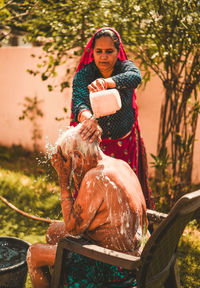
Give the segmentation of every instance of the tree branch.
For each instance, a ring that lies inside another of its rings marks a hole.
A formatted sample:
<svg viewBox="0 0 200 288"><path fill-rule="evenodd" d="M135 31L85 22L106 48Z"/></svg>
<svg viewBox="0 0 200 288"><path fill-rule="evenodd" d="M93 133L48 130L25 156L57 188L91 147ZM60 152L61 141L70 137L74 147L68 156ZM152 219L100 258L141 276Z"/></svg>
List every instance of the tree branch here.
<svg viewBox="0 0 200 288"><path fill-rule="evenodd" d="M10 0L10 1L6 3L3 7L0 8L0 11L6 8L11 4L15 1L14 0Z"/></svg>
<svg viewBox="0 0 200 288"><path fill-rule="evenodd" d="M7 200L7 199L0 195L0 199L7 205L12 209L21 214L24 216L25 216L32 219L45 222L50 223L54 223L63 222L60 220L56 220L48 219L40 217L35 216L27 213L19 209Z"/></svg>

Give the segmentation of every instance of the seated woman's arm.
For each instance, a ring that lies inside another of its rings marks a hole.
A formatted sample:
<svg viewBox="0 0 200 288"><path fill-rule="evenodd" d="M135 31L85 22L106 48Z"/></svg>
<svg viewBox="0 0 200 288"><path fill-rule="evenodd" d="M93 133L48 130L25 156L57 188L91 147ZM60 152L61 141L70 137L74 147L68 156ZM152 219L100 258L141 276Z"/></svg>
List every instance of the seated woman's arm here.
<svg viewBox="0 0 200 288"><path fill-rule="evenodd" d="M80 190L79 189L78 195L76 199L71 208L65 209L63 206L63 217L65 221L65 226L70 235L78 236L79 235L83 235L87 230L91 223L95 221L95 216L97 212L103 201L102 196L103 185L97 181L95 181L96 177L86 176L86 179L83 179Z"/></svg>
<svg viewBox="0 0 200 288"><path fill-rule="evenodd" d="M59 146L58 152L53 155L51 161L53 166L57 172L61 190L61 204L63 217L65 225L65 232L67 232L71 235L82 235L94 219L95 215L101 204L102 200L102 194L98 191L102 191L102 185L97 181L92 172L87 174L82 181L81 186L78 192L78 195L74 203L73 202L72 195L70 189L70 176L72 169L72 160L71 156L64 160L60 147ZM78 152L77 156L79 157L81 156ZM75 155L77 152L74 152Z"/></svg>

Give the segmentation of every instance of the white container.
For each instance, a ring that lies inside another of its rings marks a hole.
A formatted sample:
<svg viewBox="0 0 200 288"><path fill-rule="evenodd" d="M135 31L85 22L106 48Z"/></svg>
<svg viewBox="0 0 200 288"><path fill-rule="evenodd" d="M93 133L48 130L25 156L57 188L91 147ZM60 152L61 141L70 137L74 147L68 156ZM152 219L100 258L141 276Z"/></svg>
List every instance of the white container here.
<svg viewBox="0 0 200 288"><path fill-rule="evenodd" d="M120 110L122 105L120 95L117 89L111 89L107 90L103 90L96 92L91 92L89 96L92 109L95 118L99 118L101 117L110 115L116 113L116 111Z"/></svg>

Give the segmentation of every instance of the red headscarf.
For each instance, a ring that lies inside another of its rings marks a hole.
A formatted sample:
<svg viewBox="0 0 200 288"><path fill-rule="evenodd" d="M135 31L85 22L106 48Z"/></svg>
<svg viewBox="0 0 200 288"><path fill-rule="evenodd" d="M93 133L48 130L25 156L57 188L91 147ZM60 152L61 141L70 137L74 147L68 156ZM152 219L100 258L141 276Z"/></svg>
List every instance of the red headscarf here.
<svg viewBox="0 0 200 288"><path fill-rule="evenodd" d="M125 51L122 43L121 38L119 34L114 28L108 27L102 27L97 30L89 41L86 47L82 56L79 64L76 71L77 72L83 68L91 62L95 60L94 59L92 56L93 52L92 43L93 45L93 40L96 34L101 31L104 30L110 30L115 33L118 37L120 42L120 47L118 55L118 59L121 61L127 60L128 58ZM138 111L137 113L136 96L134 88L133 91L133 104L132 102L133 107L135 110L135 119L137 119ZM76 122L73 120L72 121L70 124L71 125L76 126ZM73 116L72 114L71 117L73 119Z"/></svg>
<svg viewBox="0 0 200 288"><path fill-rule="evenodd" d="M84 51L84 53L81 59L77 69L76 72L80 70L86 65L93 61L94 59L92 58L93 48L92 49L93 40L96 34L99 32L103 30L110 30L115 33L118 37L120 42L120 47L118 57L119 60L124 61L122 60L127 60L127 56L123 47L120 35L119 34L117 31L110 27L103 27L99 29L98 29L88 43Z"/></svg>

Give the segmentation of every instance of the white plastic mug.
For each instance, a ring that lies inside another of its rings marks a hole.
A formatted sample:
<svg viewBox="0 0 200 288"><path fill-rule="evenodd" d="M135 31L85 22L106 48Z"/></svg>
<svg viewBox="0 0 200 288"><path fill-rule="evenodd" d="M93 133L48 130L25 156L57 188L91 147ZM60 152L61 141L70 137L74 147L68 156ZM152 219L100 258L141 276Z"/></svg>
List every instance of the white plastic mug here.
<svg viewBox="0 0 200 288"><path fill-rule="evenodd" d="M120 95L117 89L110 89L106 90L103 90L95 92L91 92L89 96L92 109L95 118L99 118L101 117L110 115L115 113L119 110L120 110L122 105Z"/></svg>

